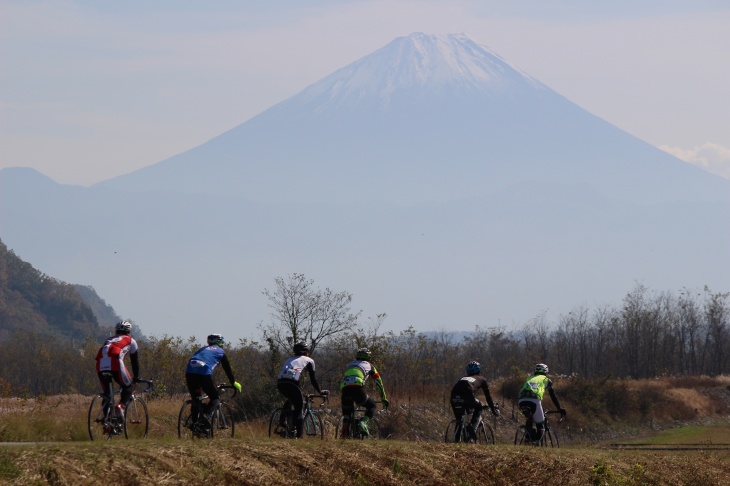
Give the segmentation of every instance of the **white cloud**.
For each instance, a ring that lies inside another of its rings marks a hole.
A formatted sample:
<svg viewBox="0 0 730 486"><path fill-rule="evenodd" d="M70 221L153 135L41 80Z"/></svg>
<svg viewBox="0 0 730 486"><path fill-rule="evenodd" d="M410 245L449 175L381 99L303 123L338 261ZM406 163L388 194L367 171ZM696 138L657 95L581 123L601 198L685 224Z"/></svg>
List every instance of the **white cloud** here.
<svg viewBox="0 0 730 486"><path fill-rule="evenodd" d="M660 149L665 151L684 161L702 168L707 171L730 180L730 149L714 143L706 143L691 149L686 150L678 147L659 146Z"/></svg>

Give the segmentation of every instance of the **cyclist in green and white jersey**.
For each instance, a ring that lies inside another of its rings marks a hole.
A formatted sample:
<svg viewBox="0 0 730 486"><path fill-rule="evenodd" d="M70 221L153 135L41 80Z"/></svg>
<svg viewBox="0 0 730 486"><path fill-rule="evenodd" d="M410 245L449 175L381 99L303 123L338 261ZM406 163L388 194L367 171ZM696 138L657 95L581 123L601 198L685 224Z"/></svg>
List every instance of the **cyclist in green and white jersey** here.
<svg viewBox="0 0 730 486"><path fill-rule="evenodd" d="M377 370L371 363L371 354L369 348L361 348L357 350L355 360L348 363L343 380L340 385L342 412L344 418L343 429L343 438L347 435L350 426L349 418L355 407L355 404L364 406L366 410L364 415L359 424L361 432L365 435L369 435L368 423L374 415L376 404L374 400L367 395L364 387L367 379L372 378L380 394L383 407L387 408L389 404L381 377Z"/></svg>

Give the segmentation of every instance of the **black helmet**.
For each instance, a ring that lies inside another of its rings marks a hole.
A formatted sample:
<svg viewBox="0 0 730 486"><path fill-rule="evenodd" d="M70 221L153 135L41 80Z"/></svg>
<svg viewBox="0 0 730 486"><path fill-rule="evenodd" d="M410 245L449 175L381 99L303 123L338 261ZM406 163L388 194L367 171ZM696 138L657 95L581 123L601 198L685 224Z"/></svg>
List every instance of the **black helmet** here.
<svg viewBox="0 0 730 486"><path fill-rule="evenodd" d="M209 346L211 346L215 345L219 346L224 345L225 341L222 335L218 334L212 334L207 337L207 342Z"/></svg>
<svg viewBox="0 0 730 486"><path fill-rule="evenodd" d="M369 349L365 347L357 349L356 358L358 360L370 361L372 359L371 357L371 353Z"/></svg>
<svg viewBox="0 0 730 486"><path fill-rule="evenodd" d="M303 355L309 353L309 347L304 342L300 341L301 342L297 342L293 347L293 350L294 354L299 355Z"/></svg>

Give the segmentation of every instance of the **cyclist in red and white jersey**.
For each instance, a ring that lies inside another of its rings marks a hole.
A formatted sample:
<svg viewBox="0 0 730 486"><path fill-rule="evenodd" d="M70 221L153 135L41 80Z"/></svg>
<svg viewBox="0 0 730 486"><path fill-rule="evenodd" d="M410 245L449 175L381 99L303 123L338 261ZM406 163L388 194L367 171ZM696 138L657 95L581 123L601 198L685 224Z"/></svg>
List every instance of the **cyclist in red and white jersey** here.
<svg viewBox="0 0 730 486"><path fill-rule="evenodd" d="M109 393L112 378L121 386L120 410L122 414L131 399L135 384L139 379L138 345L135 339L131 337L132 324L131 320L123 320L115 325L116 335L108 338L98 352L96 358L96 370L105 396ZM124 364L124 358L129 355L132 368L132 377Z"/></svg>

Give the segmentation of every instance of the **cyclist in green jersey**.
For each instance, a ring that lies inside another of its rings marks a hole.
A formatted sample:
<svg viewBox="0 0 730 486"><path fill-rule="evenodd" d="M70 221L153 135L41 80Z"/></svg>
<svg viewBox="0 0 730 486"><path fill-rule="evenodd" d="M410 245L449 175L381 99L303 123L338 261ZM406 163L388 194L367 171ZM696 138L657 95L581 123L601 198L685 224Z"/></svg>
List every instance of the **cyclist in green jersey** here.
<svg viewBox="0 0 730 486"><path fill-rule="evenodd" d="M542 437L544 430L545 415L542 405L542 399L546 390L547 390L554 405L563 417L566 415L566 411L561 406L557 396L554 390L552 381L546 375L548 372L548 365L540 363L534 367L534 374L527 379L519 392L518 401L518 406L523 414L528 420L528 430L533 441L539 441Z"/></svg>

